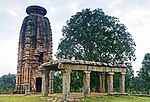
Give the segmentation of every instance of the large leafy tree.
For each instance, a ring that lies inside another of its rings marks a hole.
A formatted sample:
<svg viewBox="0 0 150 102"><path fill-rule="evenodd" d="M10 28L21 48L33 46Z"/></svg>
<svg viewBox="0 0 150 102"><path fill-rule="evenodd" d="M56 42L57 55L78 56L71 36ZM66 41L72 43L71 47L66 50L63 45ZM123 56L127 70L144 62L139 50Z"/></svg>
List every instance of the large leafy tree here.
<svg viewBox="0 0 150 102"><path fill-rule="evenodd" d="M118 18L111 16L105 14L102 9L96 9L92 11L89 9L85 9L81 11L83 12L77 12L76 15L71 16L71 18L67 21L66 26L64 26L62 30L63 36L60 43L58 47L58 51L55 56L59 59L70 59L87 60L98 61L106 63L117 64L129 64L130 62L135 60L135 43L133 40L131 35L127 30L126 26L120 22ZM93 78L95 82L95 78L96 77L91 77L92 80ZM96 84L90 84L95 87ZM98 75L92 74L96 76ZM98 78L97 80L96 82L98 82ZM132 69L131 67L129 70Z"/></svg>
<svg viewBox="0 0 150 102"><path fill-rule="evenodd" d="M139 90L142 91L148 92L146 91L150 90L150 53L146 53L148 54L145 54L142 64L142 68L140 70L138 74L139 78L138 76L139 83L143 83L141 84L139 85L141 85L140 88L144 90Z"/></svg>
<svg viewBox="0 0 150 102"><path fill-rule="evenodd" d="M102 62L115 64L126 63L124 62L135 60L135 53L134 55L135 49L135 44L130 33L127 30L126 26L120 22L118 18L106 15L102 10L103 9L96 9L92 11L89 9L84 9L86 10L82 10L82 12L78 12L67 21L67 25L63 27L62 31L63 33L63 37L61 40L61 42L58 47L58 51L56 55L58 59L76 59L89 60L100 61Z"/></svg>

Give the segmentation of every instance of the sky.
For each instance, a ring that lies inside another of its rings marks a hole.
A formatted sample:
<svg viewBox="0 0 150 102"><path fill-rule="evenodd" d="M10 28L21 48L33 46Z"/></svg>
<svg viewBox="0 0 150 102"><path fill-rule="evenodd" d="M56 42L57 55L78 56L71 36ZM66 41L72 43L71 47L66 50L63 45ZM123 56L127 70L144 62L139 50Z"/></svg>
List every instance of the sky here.
<svg viewBox="0 0 150 102"><path fill-rule="evenodd" d="M103 9L104 12L110 16L114 16L119 18L120 22L124 24L128 29L128 30L131 34L133 39L136 44L136 61L131 64L133 64L133 68L135 72L139 70L141 68L142 64L141 64L145 54L150 52L150 31L149 33L150 27L150 0L0 0L0 76L4 75L9 73L16 74L17 70L17 58L18 48L19 34L23 20L27 15L25 11L28 6L33 5L38 5L43 7L47 9L47 13L46 17L48 17L51 23L52 32L53 36L53 55L57 52L57 48L61 38L63 37L62 34L61 30L64 25L66 25L66 21L70 19L71 16L76 14L76 12L81 12L82 9L90 8L92 10L99 8Z"/></svg>

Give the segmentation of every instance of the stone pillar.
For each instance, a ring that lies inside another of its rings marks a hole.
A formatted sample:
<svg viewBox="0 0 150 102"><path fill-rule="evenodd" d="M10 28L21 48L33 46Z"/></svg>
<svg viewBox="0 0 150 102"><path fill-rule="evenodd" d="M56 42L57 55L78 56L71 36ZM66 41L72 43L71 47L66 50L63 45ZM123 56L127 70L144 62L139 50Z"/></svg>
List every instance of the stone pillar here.
<svg viewBox="0 0 150 102"><path fill-rule="evenodd" d="M53 91L54 87L54 71L50 71L49 76L49 93L52 94L54 93L54 89Z"/></svg>
<svg viewBox="0 0 150 102"><path fill-rule="evenodd" d="M125 93L125 74L127 73L122 73L121 71L120 80L120 92L121 94Z"/></svg>
<svg viewBox="0 0 150 102"><path fill-rule="evenodd" d="M31 92L34 93L36 92L36 77L32 76L31 81ZM41 88L42 88L42 87L41 86Z"/></svg>
<svg viewBox="0 0 150 102"><path fill-rule="evenodd" d="M16 84L15 93L20 93L21 87L21 73L18 72L16 78Z"/></svg>
<svg viewBox="0 0 150 102"><path fill-rule="evenodd" d="M91 71L84 71L83 76L83 92L85 97L90 97L90 75Z"/></svg>
<svg viewBox="0 0 150 102"><path fill-rule="evenodd" d="M71 69L64 69L66 70L62 70L63 78L62 82L63 80L62 84L63 82L63 91L62 89L63 93L62 91L63 95L63 99L66 100L70 100L70 77Z"/></svg>
<svg viewBox="0 0 150 102"><path fill-rule="evenodd" d="M21 83L21 88L20 93L23 94L25 93L24 85L22 84Z"/></svg>
<svg viewBox="0 0 150 102"><path fill-rule="evenodd" d="M99 73L100 85L100 93L105 93L105 73Z"/></svg>
<svg viewBox="0 0 150 102"><path fill-rule="evenodd" d="M42 96L47 97L48 95L48 75L49 71L45 71L47 70L43 71L42 72Z"/></svg>
<svg viewBox="0 0 150 102"><path fill-rule="evenodd" d="M111 72L108 72L108 80L107 78L108 84L108 94L109 94L113 93L113 74L115 73Z"/></svg>
<svg viewBox="0 0 150 102"><path fill-rule="evenodd" d="M30 83L26 83L24 84L25 94L30 94Z"/></svg>

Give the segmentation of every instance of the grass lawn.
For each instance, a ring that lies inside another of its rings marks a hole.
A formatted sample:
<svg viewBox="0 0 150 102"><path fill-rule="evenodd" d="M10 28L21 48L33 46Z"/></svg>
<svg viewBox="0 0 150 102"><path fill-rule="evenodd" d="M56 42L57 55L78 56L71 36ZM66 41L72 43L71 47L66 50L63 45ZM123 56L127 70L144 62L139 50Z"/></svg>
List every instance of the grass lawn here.
<svg viewBox="0 0 150 102"><path fill-rule="evenodd" d="M20 95L16 96L0 96L0 102L49 102L46 100L42 99L38 96L32 95Z"/></svg>
<svg viewBox="0 0 150 102"><path fill-rule="evenodd" d="M81 99L80 102L150 102L150 97L144 97L128 96L114 96L116 97L112 96L101 96L103 97L93 98ZM40 96L34 95L14 95L16 96L12 95L13 96L9 95L11 96L0 96L0 102L51 102L46 100L48 99L46 99L40 98Z"/></svg>
<svg viewBox="0 0 150 102"><path fill-rule="evenodd" d="M81 102L150 102L150 97L143 97L129 96L114 96L116 97L112 96L102 96L104 97L93 98L81 99Z"/></svg>

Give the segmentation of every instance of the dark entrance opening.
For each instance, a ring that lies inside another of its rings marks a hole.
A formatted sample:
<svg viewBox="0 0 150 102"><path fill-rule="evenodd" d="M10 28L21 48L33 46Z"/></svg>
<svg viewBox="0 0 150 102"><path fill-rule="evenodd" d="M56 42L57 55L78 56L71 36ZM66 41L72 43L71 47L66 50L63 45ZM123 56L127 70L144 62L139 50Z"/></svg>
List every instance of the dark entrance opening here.
<svg viewBox="0 0 150 102"><path fill-rule="evenodd" d="M38 77L37 79L36 77L36 92L41 92L42 82L42 78Z"/></svg>

